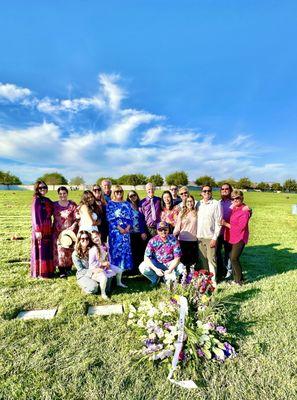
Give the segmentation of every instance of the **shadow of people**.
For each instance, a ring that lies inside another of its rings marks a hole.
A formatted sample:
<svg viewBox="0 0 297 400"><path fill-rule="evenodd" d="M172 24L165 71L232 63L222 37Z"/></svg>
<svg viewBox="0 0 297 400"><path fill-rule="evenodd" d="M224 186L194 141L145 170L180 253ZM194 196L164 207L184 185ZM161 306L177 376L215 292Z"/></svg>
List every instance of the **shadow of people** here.
<svg viewBox="0 0 297 400"><path fill-rule="evenodd" d="M241 291L233 293L229 295L225 296L223 291L219 299L219 303L224 306L224 321L229 333L237 339L251 335L252 333L250 329L257 322L256 318L252 320L242 320L240 311L244 303L245 302L250 300L262 291L257 288L253 288L244 290L244 286Z"/></svg>
<svg viewBox="0 0 297 400"><path fill-rule="evenodd" d="M246 282L253 282L275 275L297 269L297 253L294 252L294 249L288 248L278 248L279 243L272 243L267 245L247 246L244 251L241 257L241 262Z"/></svg>

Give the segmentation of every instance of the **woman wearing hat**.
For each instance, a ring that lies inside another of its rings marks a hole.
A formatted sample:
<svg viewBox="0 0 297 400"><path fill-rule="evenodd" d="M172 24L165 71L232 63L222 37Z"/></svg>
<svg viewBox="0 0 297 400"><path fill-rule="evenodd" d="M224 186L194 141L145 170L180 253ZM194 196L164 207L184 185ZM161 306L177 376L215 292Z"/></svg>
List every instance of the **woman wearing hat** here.
<svg viewBox="0 0 297 400"><path fill-rule="evenodd" d="M53 239L54 255L54 265L59 268L61 278L66 277L70 271L72 266L73 238L75 243L75 233L77 233L78 227L78 223L76 219L76 210L77 206L75 202L68 200L68 189L64 186L60 186L57 191L59 196L59 200L53 203L54 205ZM60 235L66 229L69 235ZM71 234L72 231L74 235Z"/></svg>
<svg viewBox="0 0 297 400"><path fill-rule="evenodd" d="M53 214L53 203L49 198L45 197L48 191L47 185L44 181L38 180L34 186L34 194L31 208L32 230L31 253L31 276L41 278L49 278L53 276L55 268L53 261L52 222L51 218Z"/></svg>

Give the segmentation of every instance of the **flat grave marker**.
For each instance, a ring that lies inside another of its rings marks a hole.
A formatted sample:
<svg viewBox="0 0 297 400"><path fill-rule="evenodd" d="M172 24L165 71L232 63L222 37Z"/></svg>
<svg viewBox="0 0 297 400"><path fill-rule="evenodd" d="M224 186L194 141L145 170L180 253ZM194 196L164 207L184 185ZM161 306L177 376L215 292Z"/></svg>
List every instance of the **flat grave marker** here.
<svg viewBox="0 0 297 400"><path fill-rule="evenodd" d="M43 309L39 310L21 311L19 312L16 318L19 319L25 320L34 319L52 319L56 315L57 309L58 308L53 308L55 309Z"/></svg>
<svg viewBox="0 0 297 400"><path fill-rule="evenodd" d="M123 308L122 304L115 304L111 305L93 306L89 306L88 310L87 315L99 315L103 316L117 314L122 314L123 312Z"/></svg>

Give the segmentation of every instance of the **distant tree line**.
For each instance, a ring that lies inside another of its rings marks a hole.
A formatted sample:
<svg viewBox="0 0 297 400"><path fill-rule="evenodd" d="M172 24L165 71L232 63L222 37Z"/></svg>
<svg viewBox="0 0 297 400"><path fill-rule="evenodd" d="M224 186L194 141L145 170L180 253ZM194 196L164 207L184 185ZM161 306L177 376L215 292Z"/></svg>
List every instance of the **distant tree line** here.
<svg viewBox="0 0 297 400"><path fill-rule="evenodd" d="M22 184L21 180L16 176L12 174L9 172L0 171L0 184L3 185L17 185Z"/></svg>
<svg viewBox="0 0 297 400"><path fill-rule="evenodd" d="M297 181L294 179L288 179L282 184L278 182L264 182L254 183L247 177L240 178L239 180L234 180L232 177L225 180L216 181L212 176L205 175L197 178L194 182L197 186L210 185L213 187L219 187L226 182L230 183L234 188L251 190L272 191L276 191L297 192ZM123 175L118 178L108 177L99 177L96 182L96 184L101 184L102 180L106 179L110 180L112 184L129 185L133 186L144 185L149 182L151 182L156 186L162 186L165 182L168 186L174 184L179 186L188 185L189 183L188 174L184 171L176 171L163 178L160 174L156 174L149 176L140 173L134 174L127 174ZM84 178L80 176L75 176L68 181L63 175L58 172L52 172L45 174L37 179L45 181L49 185L68 185L78 186L86 184ZM23 184L17 176L13 175L9 172L0 171L0 184L9 185Z"/></svg>

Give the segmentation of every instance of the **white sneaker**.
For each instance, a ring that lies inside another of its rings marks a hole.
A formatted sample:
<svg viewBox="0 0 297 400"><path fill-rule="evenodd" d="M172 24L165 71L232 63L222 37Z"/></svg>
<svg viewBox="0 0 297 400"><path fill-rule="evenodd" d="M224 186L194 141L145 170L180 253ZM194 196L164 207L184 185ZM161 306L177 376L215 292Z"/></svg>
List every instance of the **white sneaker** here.
<svg viewBox="0 0 297 400"><path fill-rule="evenodd" d="M109 300L109 297L105 294L101 294L102 299L105 300Z"/></svg>
<svg viewBox="0 0 297 400"><path fill-rule="evenodd" d="M232 277L232 270L227 270L227 275L226 273L225 279L228 279Z"/></svg>

